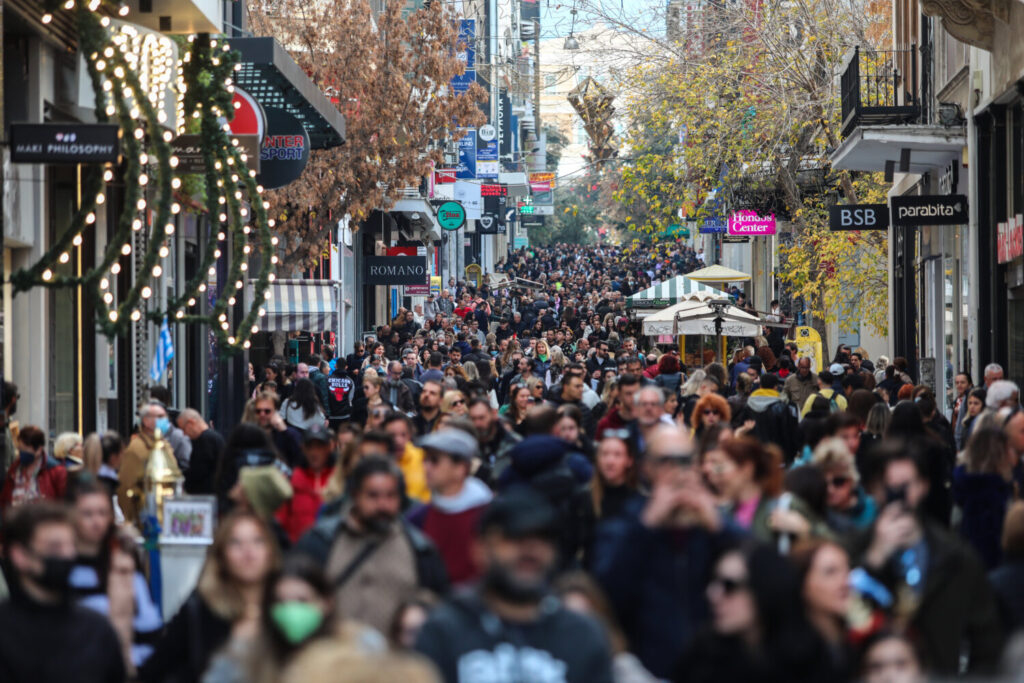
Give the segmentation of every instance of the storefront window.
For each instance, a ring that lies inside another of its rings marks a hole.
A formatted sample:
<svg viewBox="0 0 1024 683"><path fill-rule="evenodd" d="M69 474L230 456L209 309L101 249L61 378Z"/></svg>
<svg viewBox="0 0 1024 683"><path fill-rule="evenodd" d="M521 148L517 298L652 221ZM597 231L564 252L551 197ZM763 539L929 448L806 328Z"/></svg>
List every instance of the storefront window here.
<svg viewBox="0 0 1024 683"><path fill-rule="evenodd" d="M79 346L82 342L77 332L77 318L81 310L78 301L80 289L63 287L50 289L50 385L49 430L53 437L63 432L76 430L77 420L77 379L79 368L77 361ZM49 171L49 194L48 198L49 236L51 242L59 237L70 225L77 201L76 174L73 167L52 167ZM57 275L72 275L77 264L75 258L68 263L55 268Z"/></svg>

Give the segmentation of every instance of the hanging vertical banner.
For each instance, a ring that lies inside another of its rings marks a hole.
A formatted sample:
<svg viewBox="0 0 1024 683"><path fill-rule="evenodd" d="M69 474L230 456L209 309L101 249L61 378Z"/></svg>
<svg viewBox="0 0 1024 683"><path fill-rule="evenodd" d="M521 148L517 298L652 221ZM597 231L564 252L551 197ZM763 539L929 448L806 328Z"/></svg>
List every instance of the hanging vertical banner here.
<svg viewBox="0 0 1024 683"><path fill-rule="evenodd" d="M476 165L476 174L478 178L487 179L497 179L499 171L499 146L496 127L486 123L477 130Z"/></svg>
<svg viewBox="0 0 1024 683"><path fill-rule="evenodd" d="M497 126L499 130L499 148L500 154L506 156L512 154L513 147L512 146L513 141L511 128L512 120L512 110L511 99L505 91L500 94L498 105L498 121Z"/></svg>
<svg viewBox="0 0 1024 683"><path fill-rule="evenodd" d="M467 92L471 84L476 81L475 58L475 19L461 19L456 55L466 68L462 75L453 76L451 80L452 89L457 95Z"/></svg>
<svg viewBox="0 0 1024 683"><path fill-rule="evenodd" d="M477 161L476 157L477 151L477 135L475 129L469 129L465 135L458 140L458 163L456 169L456 179L472 179L476 178L477 171L476 167Z"/></svg>

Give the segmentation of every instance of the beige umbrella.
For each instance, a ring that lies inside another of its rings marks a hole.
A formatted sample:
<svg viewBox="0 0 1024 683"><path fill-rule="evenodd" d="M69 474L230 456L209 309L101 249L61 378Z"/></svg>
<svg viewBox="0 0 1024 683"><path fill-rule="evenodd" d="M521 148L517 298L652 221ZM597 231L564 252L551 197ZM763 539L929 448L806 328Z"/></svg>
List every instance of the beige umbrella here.
<svg viewBox="0 0 1024 683"><path fill-rule="evenodd" d="M721 283L736 282L743 282L751 280L751 275L717 264L686 274L689 279L699 282Z"/></svg>

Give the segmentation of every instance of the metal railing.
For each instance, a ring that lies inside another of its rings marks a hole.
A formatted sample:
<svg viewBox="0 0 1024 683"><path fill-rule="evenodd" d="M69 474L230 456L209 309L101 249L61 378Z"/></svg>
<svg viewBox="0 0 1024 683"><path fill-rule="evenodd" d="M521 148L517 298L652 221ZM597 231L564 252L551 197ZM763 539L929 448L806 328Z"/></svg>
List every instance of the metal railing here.
<svg viewBox="0 0 1024 683"><path fill-rule="evenodd" d="M867 51L856 47L840 79L841 106L844 137L849 135L858 125L877 125L909 123L917 119L920 112L920 103L917 76L917 48L912 44L909 48L886 51Z"/></svg>

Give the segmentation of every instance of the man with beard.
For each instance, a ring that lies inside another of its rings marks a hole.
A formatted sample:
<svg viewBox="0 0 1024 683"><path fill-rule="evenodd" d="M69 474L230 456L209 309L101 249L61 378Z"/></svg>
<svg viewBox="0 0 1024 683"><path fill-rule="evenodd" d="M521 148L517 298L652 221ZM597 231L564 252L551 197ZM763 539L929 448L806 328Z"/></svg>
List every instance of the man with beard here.
<svg viewBox="0 0 1024 683"><path fill-rule="evenodd" d="M477 681L516 681L610 683L612 679L609 645L600 627L587 617L570 611L548 594L557 563L558 517L542 497L525 488L513 489L492 502L481 518L479 538L474 542L473 552L484 574L476 591L462 595L435 609L419 633L416 648L437 664L445 683L471 683Z"/></svg>
<svg viewBox="0 0 1024 683"><path fill-rule="evenodd" d="M336 612L346 618L362 622L385 634L394 614L404 597L421 588L441 594L447 592L448 582L444 565L434 544L420 531L401 517L401 473L390 460L377 456L367 456L358 463L350 475L347 490L351 495L351 505L338 516L323 518L301 538L295 549L310 556L325 568L325 573L334 590Z"/></svg>
<svg viewBox="0 0 1024 683"><path fill-rule="evenodd" d="M808 398L818 391L817 379L811 369L811 360L808 356L797 360L797 371L787 377L784 383L782 393L788 400L790 404L796 406L798 410L804 406Z"/></svg>
<svg viewBox="0 0 1024 683"><path fill-rule="evenodd" d="M878 448L874 456L885 462L883 474L887 502L872 527L858 564L884 585L894 601L893 614L906 615L908 628L917 634L925 656L936 676L954 676L962 670L961 652L969 652L967 671L971 674L992 674L998 664L1003 638L997 606L983 569L975 553L940 524L929 519L922 510L929 488L927 464L916 444L891 441Z"/></svg>
<svg viewBox="0 0 1024 683"><path fill-rule="evenodd" d="M440 407L442 395L442 386L440 382L432 380L426 380L423 384L419 399L419 410L413 419L417 434L421 436L432 431L440 415Z"/></svg>
<svg viewBox="0 0 1024 683"><path fill-rule="evenodd" d="M75 680L84 683L111 683L125 680L125 668L118 637L105 616L79 605L71 599L69 576L75 563L76 551L74 530L67 509L58 503L37 502L17 508L4 522L4 557L12 597L0 606L0 680L54 682Z"/></svg>

